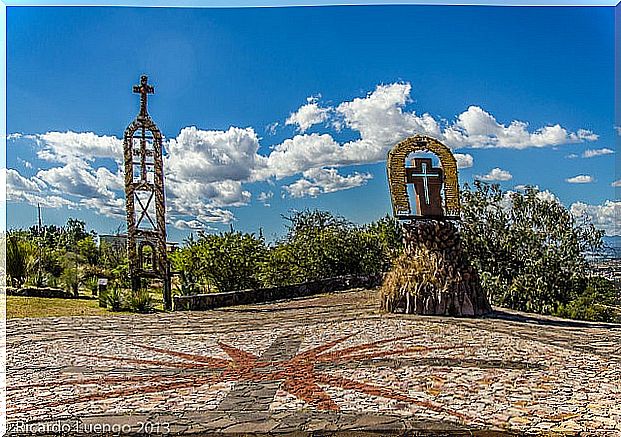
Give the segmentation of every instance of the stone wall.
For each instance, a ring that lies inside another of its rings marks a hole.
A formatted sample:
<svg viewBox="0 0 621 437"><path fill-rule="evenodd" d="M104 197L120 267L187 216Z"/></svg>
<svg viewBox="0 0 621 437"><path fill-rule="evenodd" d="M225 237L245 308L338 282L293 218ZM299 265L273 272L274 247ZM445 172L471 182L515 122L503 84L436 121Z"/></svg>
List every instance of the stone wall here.
<svg viewBox="0 0 621 437"><path fill-rule="evenodd" d="M25 287L18 289L11 287L6 287L6 294L9 296L39 297L50 298L59 298L70 299L77 298L74 294L60 289L48 287Z"/></svg>
<svg viewBox="0 0 621 437"><path fill-rule="evenodd" d="M186 296L174 296L174 311L201 310L206 310L215 308L256 303L314 295L334 291L341 291L356 288L371 288L379 286L382 280L382 274L372 276L345 276L314 281L298 284L276 287L235 291L220 293L211 293Z"/></svg>

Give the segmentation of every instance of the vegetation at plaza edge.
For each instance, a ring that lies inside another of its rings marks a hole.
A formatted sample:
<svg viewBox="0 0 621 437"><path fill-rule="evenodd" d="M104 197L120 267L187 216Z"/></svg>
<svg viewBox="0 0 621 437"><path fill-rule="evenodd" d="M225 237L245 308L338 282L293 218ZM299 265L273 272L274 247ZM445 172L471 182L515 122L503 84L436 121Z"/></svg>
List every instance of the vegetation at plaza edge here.
<svg viewBox="0 0 621 437"><path fill-rule="evenodd" d="M462 242L471 261L478 271L484 288L493 304L524 311L588 320L621 321L619 295L613 283L603 278L591 276L585 253L596 251L602 247L602 234L583 218L575 218L554 198L533 188L520 192L502 192L498 186L475 182L472 187L466 185L462 191L462 219L459 225ZM200 233L187 239L181 248L170 254L171 269L178 273L173 281L176 294L190 294L278 286L344 275L374 275L388 271L403 251L400 224L394 219L387 216L369 224L359 225L326 211L307 210L293 212L285 219L286 231L281 239L267 243L262 235L231 230L217 234ZM127 258L124 249L95 243L96 233L86 231L84 222L70 219L64 227L50 225L8 231L6 238L7 285L17 288L25 286L62 288L75 295L96 289L98 278L109 278L108 291L99 297L101 304L113 310L152 311L158 289L129 293Z"/></svg>

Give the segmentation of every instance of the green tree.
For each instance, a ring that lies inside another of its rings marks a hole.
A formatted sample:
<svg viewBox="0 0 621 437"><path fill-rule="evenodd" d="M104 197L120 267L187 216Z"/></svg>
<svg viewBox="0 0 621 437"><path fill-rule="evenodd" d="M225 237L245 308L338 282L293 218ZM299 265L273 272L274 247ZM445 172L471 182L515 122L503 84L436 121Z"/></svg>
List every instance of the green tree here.
<svg viewBox="0 0 621 437"><path fill-rule="evenodd" d="M220 292L260 287L260 282L257 276L257 264L264 259L266 249L264 239L253 234L232 231L219 234L201 234L197 240L192 239L186 240L186 246L171 254L171 260L174 270L183 271L186 276L190 276L196 281L207 287L213 286Z"/></svg>
<svg viewBox="0 0 621 437"><path fill-rule="evenodd" d="M574 294L572 301L567 304L561 304L558 309L556 314L563 317L586 320L606 322L621 322L621 297L613 282L602 277L589 278L589 279L584 291Z"/></svg>
<svg viewBox="0 0 621 437"><path fill-rule="evenodd" d="M467 184L462 192L462 212L461 237L471 260L481 274L484 288L494 304L525 311L547 314L553 314L560 305L568 303L577 290L583 290L588 269L584 252L601 249L603 232L597 230L585 219L576 220L558 200L530 186L522 193L501 191L499 185L490 185L475 181L473 190Z"/></svg>
<svg viewBox="0 0 621 437"><path fill-rule="evenodd" d="M8 282L11 286L19 288L26 282L36 269L37 258L36 257L36 247L29 241L24 238L19 234L9 233L6 240L6 271Z"/></svg>
<svg viewBox="0 0 621 437"><path fill-rule="evenodd" d="M390 262L387 248L392 246L389 222L376 222L374 226L357 226L344 218L325 211L313 210L295 211L285 220L289 221L287 236L269 249L265 260L261 265L261 278L264 286L272 286L296 283L346 275L372 275L387 269Z"/></svg>

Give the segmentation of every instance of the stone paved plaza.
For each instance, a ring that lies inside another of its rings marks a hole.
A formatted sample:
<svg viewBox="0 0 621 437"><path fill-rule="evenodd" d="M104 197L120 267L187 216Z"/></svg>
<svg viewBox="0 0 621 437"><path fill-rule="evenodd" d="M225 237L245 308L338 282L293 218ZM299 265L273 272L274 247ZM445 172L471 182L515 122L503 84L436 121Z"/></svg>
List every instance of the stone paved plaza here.
<svg viewBox="0 0 621 437"><path fill-rule="evenodd" d="M455 436L461 429L535 434L621 435L621 326L572 322L503 311L484 319L460 319L379 313L376 292L360 290L276 303L238 307L203 312L121 316L8 320L7 411L12 433L27 431L54 434L56 430L95 434L104 430L158 433L324 432L328 431L401 433L407 430L438 431Z"/></svg>

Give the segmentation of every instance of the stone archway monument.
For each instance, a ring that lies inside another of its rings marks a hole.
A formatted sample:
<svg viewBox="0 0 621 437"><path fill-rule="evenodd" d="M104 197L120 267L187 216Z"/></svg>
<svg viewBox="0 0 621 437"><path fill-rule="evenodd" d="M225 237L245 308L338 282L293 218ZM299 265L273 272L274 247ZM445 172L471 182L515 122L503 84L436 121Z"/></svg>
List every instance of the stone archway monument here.
<svg viewBox="0 0 621 437"><path fill-rule="evenodd" d="M394 146L388 153L387 166L389 186L394 216L400 221L403 228L405 252L388 275L382 287L382 307L388 311L435 315L468 316L482 315L491 311L491 307L482 289L477 271L470 263L462 248L457 225L460 219L459 185L456 159L449 148L437 140L427 136L417 135L405 139ZM430 152L440 160L440 167L434 168L431 158L414 158L409 167L405 160L414 152ZM416 212L412 210L407 188L409 184L414 186Z"/></svg>
<svg viewBox="0 0 621 437"><path fill-rule="evenodd" d="M448 147L431 137L417 135L403 140L393 147L388 153L387 168L393 211L396 218L406 220L427 217L454 219L459 219L459 196L458 175L456 159ZM441 169L434 169L430 158L414 158L412 167L406 166L406 160L409 155L416 152L429 152L439 157ZM417 215L412 214L407 188L407 184L414 184L416 191L417 203Z"/></svg>

